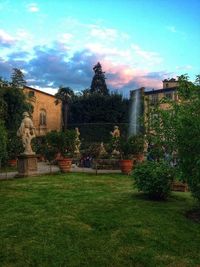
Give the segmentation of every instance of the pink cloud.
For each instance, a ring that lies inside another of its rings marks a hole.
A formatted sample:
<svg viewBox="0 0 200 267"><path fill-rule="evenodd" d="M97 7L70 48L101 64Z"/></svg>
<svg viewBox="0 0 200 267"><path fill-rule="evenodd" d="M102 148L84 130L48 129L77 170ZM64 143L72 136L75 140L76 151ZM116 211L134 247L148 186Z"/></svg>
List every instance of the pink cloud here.
<svg viewBox="0 0 200 267"><path fill-rule="evenodd" d="M2 29L0 29L0 45L7 47L12 46L10 45L14 44L15 40L14 38Z"/></svg>
<svg viewBox="0 0 200 267"><path fill-rule="evenodd" d="M110 79L107 79L108 86L110 86L117 89L122 89L125 87L133 89L140 87L161 88L162 84L162 80L164 76L160 72L156 73L153 74L155 75L150 75L151 73L150 71L133 68L129 66L125 65L115 65L112 63L108 61L104 61L100 62L102 63L102 67L105 72L107 77L110 77ZM137 86L133 88L131 88L133 86Z"/></svg>

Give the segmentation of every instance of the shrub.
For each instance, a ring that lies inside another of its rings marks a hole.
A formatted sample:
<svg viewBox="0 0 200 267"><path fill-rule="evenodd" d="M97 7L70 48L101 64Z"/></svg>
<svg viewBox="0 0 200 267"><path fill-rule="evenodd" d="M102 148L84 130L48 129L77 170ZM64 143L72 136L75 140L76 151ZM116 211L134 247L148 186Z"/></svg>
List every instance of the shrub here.
<svg viewBox="0 0 200 267"><path fill-rule="evenodd" d="M7 133L5 128L2 122L0 120L0 168L1 166L1 160L5 159L7 155L7 146L6 148L7 142Z"/></svg>
<svg viewBox="0 0 200 267"><path fill-rule="evenodd" d="M165 199L169 196L173 174L171 167L165 163L163 162L147 161L137 166L136 166L133 172L133 176L135 180L135 184L139 191L143 191L150 199L155 199L160 200Z"/></svg>
<svg viewBox="0 0 200 267"><path fill-rule="evenodd" d="M73 157L73 156L75 149L75 145L76 135L75 130L68 130L65 132L58 132L54 131L47 133L46 138L47 148L52 151L48 152L51 154L58 152L60 153L62 157ZM47 153L46 151L45 155Z"/></svg>

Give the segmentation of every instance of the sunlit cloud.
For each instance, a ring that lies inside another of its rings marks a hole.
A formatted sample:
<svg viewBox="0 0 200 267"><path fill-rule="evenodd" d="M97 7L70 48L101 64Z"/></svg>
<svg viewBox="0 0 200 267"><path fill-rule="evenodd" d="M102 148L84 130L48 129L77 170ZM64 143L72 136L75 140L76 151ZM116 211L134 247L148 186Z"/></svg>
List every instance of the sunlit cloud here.
<svg viewBox="0 0 200 267"><path fill-rule="evenodd" d="M11 46L12 45L15 43L15 38L2 29L0 29L0 46L7 47Z"/></svg>
<svg viewBox="0 0 200 267"><path fill-rule="evenodd" d="M31 3L27 5L27 9L29 12L33 12L34 13L39 11L39 6L38 8L37 3Z"/></svg>
<svg viewBox="0 0 200 267"><path fill-rule="evenodd" d="M152 64L152 65L155 64L160 64L163 60L161 56L156 52L143 50L141 47L135 44L132 44L131 47L133 51L134 51L136 55Z"/></svg>

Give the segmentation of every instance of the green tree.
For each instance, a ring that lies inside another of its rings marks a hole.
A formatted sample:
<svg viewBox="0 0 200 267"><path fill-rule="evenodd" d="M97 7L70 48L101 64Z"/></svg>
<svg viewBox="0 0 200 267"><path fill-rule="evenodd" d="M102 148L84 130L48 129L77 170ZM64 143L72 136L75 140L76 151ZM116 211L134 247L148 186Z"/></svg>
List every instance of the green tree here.
<svg viewBox="0 0 200 267"><path fill-rule="evenodd" d="M11 132L15 132L15 134L19 126L22 119L22 115L24 111L29 111L31 114L32 109L32 105L26 102L26 98L25 95L21 89L12 87L5 87L1 89L1 90L4 105L6 105L6 114L4 114L5 120L5 128Z"/></svg>
<svg viewBox="0 0 200 267"><path fill-rule="evenodd" d="M56 99L56 103L57 105L60 101L62 104L62 127L63 131L66 131L67 129L68 119L69 107L73 97L74 97L74 93L72 89L68 87L60 87L58 91L55 95Z"/></svg>
<svg viewBox="0 0 200 267"><path fill-rule="evenodd" d="M2 121L0 119L0 166L1 168L1 164L2 160L6 158L7 154L7 132Z"/></svg>
<svg viewBox="0 0 200 267"><path fill-rule="evenodd" d="M147 134L148 140L153 146L151 151L153 158L159 160L163 159L171 161L174 160L174 156L178 159L177 163L183 178L188 184L194 196L200 201L200 89L199 76L197 76L196 82L192 84L187 75L183 75L178 78L179 85L177 93L179 100L172 100L162 99L162 103L164 102L168 104L168 108L165 110L161 109L159 105L151 111L150 115L151 119L150 130ZM153 121L152 119L152 114L157 115Z"/></svg>
<svg viewBox="0 0 200 267"><path fill-rule="evenodd" d="M12 82L11 80L12 87L17 88L23 88L26 84L26 83L23 72L19 69L17 68L13 68L13 71L11 77Z"/></svg>
<svg viewBox="0 0 200 267"><path fill-rule="evenodd" d="M105 80L105 72L102 71L102 68L100 63L98 62L93 68L94 72L95 72L94 76L92 80L90 92L93 93L97 93L103 95L108 95L109 93Z"/></svg>

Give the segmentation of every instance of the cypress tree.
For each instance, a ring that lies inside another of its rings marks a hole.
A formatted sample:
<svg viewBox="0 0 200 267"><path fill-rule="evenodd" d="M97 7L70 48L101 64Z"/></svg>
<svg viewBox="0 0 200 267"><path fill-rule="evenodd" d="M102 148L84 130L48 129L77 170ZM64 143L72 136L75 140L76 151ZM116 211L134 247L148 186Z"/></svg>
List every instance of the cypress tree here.
<svg viewBox="0 0 200 267"><path fill-rule="evenodd" d="M98 62L93 68L94 72L95 72L94 76L92 80L90 92L93 93L97 93L103 95L109 95L109 93L105 80L105 72L102 71L102 68L100 63Z"/></svg>

